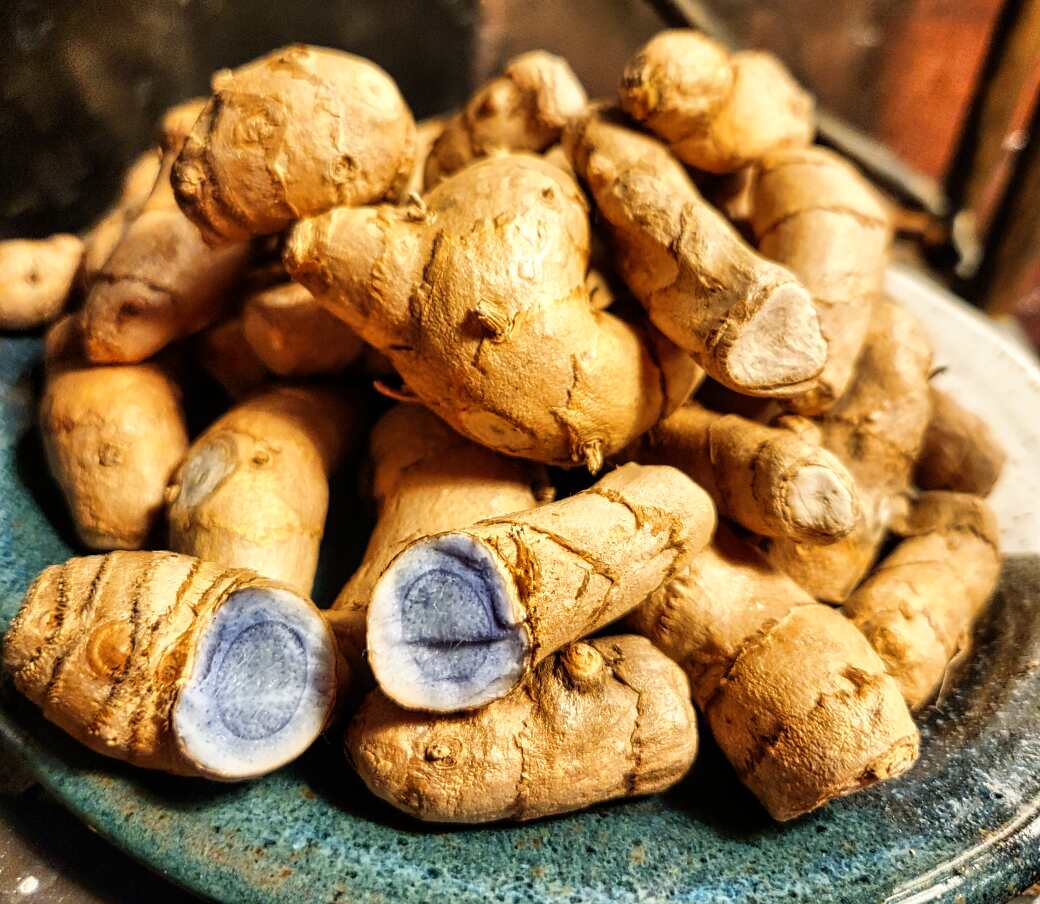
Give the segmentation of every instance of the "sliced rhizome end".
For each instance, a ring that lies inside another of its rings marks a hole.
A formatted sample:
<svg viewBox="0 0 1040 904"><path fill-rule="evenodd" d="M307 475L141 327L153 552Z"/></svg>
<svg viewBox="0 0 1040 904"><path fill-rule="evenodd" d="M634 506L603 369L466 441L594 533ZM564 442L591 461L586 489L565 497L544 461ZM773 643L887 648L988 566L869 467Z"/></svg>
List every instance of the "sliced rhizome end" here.
<svg viewBox="0 0 1040 904"><path fill-rule="evenodd" d="M479 707L508 693L520 679L528 661L530 644L526 627L517 619L515 582L492 551L479 540L464 533L444 533L411 545L389 565L376 586L369 609L367 638L370 662L376 679L387 695L405 708L447 712Z"/></svg>
<svg viewBox="0 0 1040 904"><path fill-rule="evenodd" d="M173 709L172 726L180 752L204 774L215 779L231 781L255 777L271 771L301 755L323 730L331 715L336 696L337 669L334 639L317 609L292 592L278 587L252 586L231 593L199 631L193 659Z"/></svg>

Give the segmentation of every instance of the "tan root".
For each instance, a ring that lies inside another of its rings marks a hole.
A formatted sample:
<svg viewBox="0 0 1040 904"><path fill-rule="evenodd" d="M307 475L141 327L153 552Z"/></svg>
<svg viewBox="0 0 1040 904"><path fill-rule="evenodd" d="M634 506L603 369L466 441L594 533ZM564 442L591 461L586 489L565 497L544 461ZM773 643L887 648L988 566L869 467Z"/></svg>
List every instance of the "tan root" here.
<svg viewBox="0 0 1040 904"><path fill-rule="evenodd" d="M721 527L713 544L697 556L689 567L655 593L628 618L629 626L646 636L683 667L689 677L695 702L703 712L716 740L740 777L777 820L790 820L821 806L832 799L905 772L917 758L919 737L896 682L885 672L885 665L860 633L834 609L818 603L789 578L772 568L750 547Z"/></svg>
<svg viewBox="0 0 1040 904"><path fill-rule="evenodd" d="M81 541L91 549L135 549L143 546L162 511L164 488L187 452L188 440L179 390L161 366L150 364L103 367L90 366L82 358L77 322L68 316L51 327L46 343L47 375L40 405L40 426L49 467L65 497Z"/></svg>
<svg viewBox="0 0 1040 904"><path fill-rule="evenodd" d="M120 193L114 204L90 229L84 237L84 249L80 280L83 287L88 290L120 241L128 225L132 223L141 207L147 200L155 186L161 168L161 152L157 146L138 155L125 174Z"/></svg>
<svg viewBox="0 0 1040 904"><path fill-rule="evenodd" d="M336 206L366 204L397 194L411 173L415 140L414 120L394 81L375 63L341 51L304 45L288 45L237 69L218 72L213 79L213 94L189 136L171 175L178 203L211 244L239 242L251 235L277 233L298 218L317 214Z"/></svg>
<svg viewBox="0 0 1040 904"><path fill-rule="evenodd" d="M297 283L287 282L250 295L243 304L242 321L245 338L257 356L270 371L278 375L299 377L340 372L361 356L364 344L348 325L324 308L307 289Z"/></svg>
<svg viewBox="0 0 1040 904"><path fill-rule="evenodd" d="M57 318L64 310L81 264L84 243L74 235L58 234L39 240L14 239L0 242L0 330L25 330L37 328Z"/></svg>
<svg viewBox="0 0 1040 904"><path fill-rule="evenodd" d="M460 112L448 120L429 153L425 170L425 185L428 190L473 160L502 150L542 152L558 141L562 128L570 117L580 114L588 103L585 91L565 60L543 51L533 51L521 55L509 62L501 75L480 88Z"/></svg>
<svg viewBox="0 0 1040 904"><path fill-rule="evenodd" d="M621 617L679 570L710 540L716 516L708 495L675 468L628 464L610 473L591 488L566 499L421 539L407 546L384 571L374 589L368 616L368 653L373 673L385 693L405 708L453 711L481 706L510 692L530 669L549 654Z"/></svg>
<svg viewBox="0 0 1040 904"><path fill-rule="evenodd" d="M381 418L372 431L370 442L371 489L379 515L361 564L339 594L327 615L343 654L355 672L360 673L366 641L366 617L373 589L382 572L407 544L425 536L466 527L486 519L535 507L541 501L535 493L547 489L546 478L531 466L519 460L501 456L460 436L427 409L414 405L397 405Z"/></svg>
<svg viewBox="0 0 1040 904"><path fill-rule="evenodd" d="M360 406L336 390L307 387L276 387L242 402L222 417L194 442L183 464L171 482L167 495L170 548L230 567L249 568L309 595L313 581L328 505L328 476L355 435L361 415Z"/></svg>
<svg viewBox="0 0 1040 904"><path fill-rule="evenodd" d="M916 708L929 701L940 687L952 660L970 649L972 628L995 590L1001 567L998 529L994 515L979 496L937 491L923 494L897 530L907 536L846 602L844 612L872 643L901 688L909 706Z"/></svg>
<svg viewBox="0 0 1040 904"><path fill-rule="evenodd" d="M388 356L410 391L462 434L499 452L565 466L583 464L596 471L602 462L683 402L699 379L699 368L663 337L592 308L585 283L588 262L589 224L582 192L566 173L536 157L504 154L476 162L445 181L426 196L424 208L342 208L296 224L289 236L284 259L290 272L363 338Z"/></svg>
<svg viewBox="0 0 1040 904"><path fill-rule="evenodd" d="M350 726L345 741L348 756L372 792L412 816L434 822L479 823L505 819L528 820L587 807L601 801L660 792L677 782L688 770L697 752L696 719L689 701L688 684L679 669L641 637L617 636L576 643L541 663L521 688L475 712L444 717L401 710L378 689L366 699Z"/></svg>
<svg viewBox="0 0 1040 904"><path fill-rule="evenodd" d="M823 333L828 345L827 361L812 390L787 401L788 406L804 414L819 413L834 404L847 390L868 331L874 303L881 297L891 231L884 200L853 166L833 152L818 148L774 150L758 163L753 192L751 222L760 253L790 269L813 296Z"/></svg>
<svg viewBox="0 0 1040 904"><path fill-rule="evenodd" d="M854 482L839 459L816 443L806 442L791 431L759 424L734 414L721 415L690 402L659 423L630 453L640 462L673 465L689 475L711 495L719 511L757 534L770 537L786 537L806 543L830 543L849 535L860 516L857 492Z"/></svg>
<svg viewBox="0 0 1040 904"><path fill-rule="evenodd" d="M808 545L782 538L769 542L769 561L793 577L816 598L833 603L843 602L866 575L883 541L889 521L899 506L898 497L909 489L912 473L930 417L929 373L932 351L919 323L899 306L884 300L876 304L868 334L851 386L839 402L814 420L823 446L836 455L856 481L864 518L849 536L829 546Z"/></svg>
<svg viewBox="0 0 1040 904"><path fill-rule="evenodd" d="M87 294L83 315L84 344L88 358L95 363L134 363L148 358L171 342L202 329L221 315L233 283L241 276L249 257L249 245L242 243L219 249L209 249L196 228L177 207L170 183L170 171L185 134L202 108L202 101L189 101L166 114L162 166L152 191L122 231L120 239L98 271Z"/></svg>
<svg viewBox="0 0 1040 904"><path fill-rule="evenodd" d="M810 295L790 271L756 254L721 215L702 198L681 165L655 140L593 114L569 126L563 139L574 168L587 185L615 241L617 269L648 312L653 323L679 346L690 351L711 377L732 388L750 395L791 395L803 391L823 367L827 349Z"/></svg>
<svg viewBox="0 0 1040 904"><path fill-rule="evenodd" d="M678 159L699 169L717 173L729 173L757 160L774 149L811 144L814 134L813 99L801 89L783 65L771 54L755 51L727 52L724 47L701 33L686 28L660 32L641 48L626 65L619 90L620 103L627 113L661 137Z"/></svg>
<svg viewBox="0 0 1040 904"><path fill-rule="evenodd" d="M983 418L961 406L950 394L931 388L932 414L920 453L915 472L915 482L924 490L945 490L987 496L999 479L1007 454Z"/></svg>
<svg viewBox="0 0 1040 904"><path fill-rule="evenodd" d="M4 640L3 662L16 687L43 710L43 715L93 751L146 768L235 782L267 773L302 753L323 729L332 712L338 667L333 640L312 602L250 572L228 569L187 556L158 552L120 552L74 559L43 570L31 587Z"/></svg>

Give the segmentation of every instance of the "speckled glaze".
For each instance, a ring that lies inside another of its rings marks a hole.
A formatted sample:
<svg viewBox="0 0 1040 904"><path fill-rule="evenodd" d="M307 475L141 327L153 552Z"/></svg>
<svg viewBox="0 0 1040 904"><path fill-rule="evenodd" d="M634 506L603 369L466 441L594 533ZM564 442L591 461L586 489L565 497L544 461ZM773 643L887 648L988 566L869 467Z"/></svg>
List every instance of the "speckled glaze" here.
<svg viewBox="0 0 1040 904"><path fill-rule="evenodd" d="M709 740L692 773L669 794L527 825L448 829L416 825L370 797L343 761L336 736L320 741L301 761L259 782L233 787L136 771L81 750L7 687L0 713L0 740L23 753L41 781L97 831L174 880L206 896L232 902L583 902L830 902L1001 902L1040 875L1040 596L1040 562L1035 513L1040 497L1021 485L1036 480L1040 376L974 317L950 310L938 292L899 272L889 286L931 328L940 360L961 373L975 366L1017 413L1018 435L1011 438L1012 489L998 487L996 497L1012 555L1006 566L1000 594L978 634L977 653L953 679L938 705L922 713L923 758L908 777L835 804L794 824L778 828L737 781ZM40 348L36 339L0 339L0 618L6 627L32 575L71 553L69 524L47 479L31 423L33 376ZM976 352L968 363L946 359L970 339ZM1001 368L1019 374L1011 384ZM948 343L947 329L961 337Z"/></svg>

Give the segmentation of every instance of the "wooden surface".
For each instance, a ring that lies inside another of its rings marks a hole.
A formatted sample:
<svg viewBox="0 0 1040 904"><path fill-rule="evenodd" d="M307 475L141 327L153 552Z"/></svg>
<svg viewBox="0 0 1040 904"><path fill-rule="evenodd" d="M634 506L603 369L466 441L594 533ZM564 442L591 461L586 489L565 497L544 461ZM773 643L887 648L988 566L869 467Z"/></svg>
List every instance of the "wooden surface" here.
<svg viewBox="0 0 1040 904"><path fill-rule="evenodd" d="M879 60L876 136L917 169L935 178L945 177L956 154L961 131L967 117L992 34L1004 0L916 0L903 4L901 14L893 17Z"/></svg>
<svg viewBox="0 0 1040 904"><path fill-rule="evenodd" d="M926 177L943 178L957 152L959 136L970 109L978 76L983 67L992 33L1005 0L786 0L779 2L749 4L742 0L715 0L707 5L736 45L765 48L777 53L829 111L889 146Z"/></svg>
<svg viewBox="0 0 1040 904"><path fill-rule="evenodd" d="M1040 90L1040 0L1023 0L1010 23L1005 41L992 63L976 102L977 111L961 152L965 158L964 186L961 201L963 208L970 213L977 238L982 242L989 232L1005 192L1013 176L1017 160L1027 144Z"/></svg>
<svg viewBox="0 0 1040 904"><path fill-rule="evenodd" d="M1019 174L1006 207L1002 234L992 250L983 275L984 293L988 309L993 313L1017 313L1024 320L1023 327L1040 343L1040 142L1034 141L1024 153Z"/></svg>

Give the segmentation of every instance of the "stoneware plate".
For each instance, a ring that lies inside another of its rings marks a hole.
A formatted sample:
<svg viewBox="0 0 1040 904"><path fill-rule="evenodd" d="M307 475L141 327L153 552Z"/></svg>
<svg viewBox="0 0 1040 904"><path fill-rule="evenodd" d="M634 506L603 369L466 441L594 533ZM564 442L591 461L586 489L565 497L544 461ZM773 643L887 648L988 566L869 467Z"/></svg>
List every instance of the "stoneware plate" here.
<svg viewBox="0 0 1040 904"><path fill-rule="evenodd" d="M337 738L322 739L301 761L257 783L227 786L137 772L82 750L6 689L0 724L3 742L25 757L41 783L98 832L166 876L205 896L233 902L603 902L842 902L1004 901L1040 874L1040 458L1040 374L1030 360L961 303L907 270L890 274L889 292L922 319L935 342L941 383L986 417L1009 448L1009 465L993 496L1009 555L998 597L979 632L977 651L935 706L924 712L922 759L908 777L840 802L794 824L778 828L739 785L708 739L693 773L669 794L526 825L502 825L475 829L423 827L406 821L367 795L342 760ZM53 489L49 487L33 426L33 392L39 340L0 338L0 618L6 627L32 575L72 553Z"/></svg>

